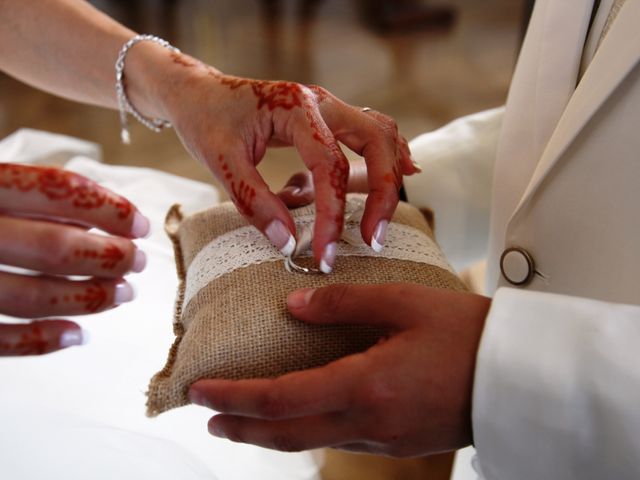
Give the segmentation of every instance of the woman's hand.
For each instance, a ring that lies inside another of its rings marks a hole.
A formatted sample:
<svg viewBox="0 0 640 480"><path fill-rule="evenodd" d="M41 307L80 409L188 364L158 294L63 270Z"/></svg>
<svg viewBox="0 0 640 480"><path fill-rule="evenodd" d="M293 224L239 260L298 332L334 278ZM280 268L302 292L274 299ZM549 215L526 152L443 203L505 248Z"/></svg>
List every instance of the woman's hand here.
<svg viewBox="0 0 640 480"><path fill-rule="evenodd" d="M0 269L0 313L21 318L35 318L86 314L103 311L133 299L133 288L121 277L130 272L139 272L145 267L146 259L144 253L137 249L131 239L148 235L149 223L128 200L77 174L56 168L0 163L0 265L29 270L36 273L18 273L16 269ZM53 321L39 321L28 324L0 324L0 355L25 355L46 353L82 342L82 334L79 326L72 322L57 320ZM112 235L91 234L86 230L92 226ZM68 276L82 276L83 280L72 280Z"/></svg>
<svg viewBox="0 0 640 480"><path fill-rule="evenodd" d="M402 177L416 172L405 139L400 136L394 121L379 113L347 105L323 89L290 82L253 80L228 76L185 55L165 52L163 59L157 61L165 69L154 74L165 79L155 91L162 109L158 115L171 121L187 150L209 168L222 183L240 212L286 254L292 253L295 243L295 225L284 203L270 191L256 168L269 146L293 145L298 151L313 177L317 208L313 248L315 258L327 271L331 269L335 256L335 246L341 234L349 169L349 164L338 144L340 142L364 157L367 163L370 193L362 223L363 239L370 244L377 226L389 220L395 209ZM139 45L130 54L132 59L135 52L140 58L151 47ZM130 75L139 73L133 60Z"/></svg>
<svg viewBox="0 0 640 480"><path fill-rule="evenodd" d="M424 455L464 447L472 441L471 398L477 349L491 300L486 297L407 284L391 285L336 285L314 290L299 290L288 297L288 308L295 317L312 324L345 324L372 325L388 329L388 336L366 352L346 357L323 367L289 374L275 379L231 381L223 380L201 380L192 385L189 394L191 401L220 412L209 421L209 431L218 437L284 451L297 451L329 446L346 450L403 457Z"/></svg>

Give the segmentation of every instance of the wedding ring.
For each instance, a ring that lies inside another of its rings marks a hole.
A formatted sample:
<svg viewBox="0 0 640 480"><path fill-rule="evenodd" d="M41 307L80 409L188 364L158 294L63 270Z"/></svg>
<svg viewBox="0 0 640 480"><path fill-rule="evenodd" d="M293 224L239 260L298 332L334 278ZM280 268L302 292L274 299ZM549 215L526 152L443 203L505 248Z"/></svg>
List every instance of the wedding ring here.
<svg viewBox="0 0 640 480"><path fill-rule="evenodd" d="M286 256L284 260L284 264L286 269L289 273L294 273L294 272L306 274L318 274L322 273L320 270L316 269L303 267L296 264L290 256Z"/></svg>

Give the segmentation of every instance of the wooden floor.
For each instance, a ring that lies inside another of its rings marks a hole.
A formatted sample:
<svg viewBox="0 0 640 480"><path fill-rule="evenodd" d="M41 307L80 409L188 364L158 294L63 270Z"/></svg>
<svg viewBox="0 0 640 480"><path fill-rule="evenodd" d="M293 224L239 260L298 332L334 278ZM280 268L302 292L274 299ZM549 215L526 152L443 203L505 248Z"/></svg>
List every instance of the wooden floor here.
<svg viewBox="0 0 640 480"><path fill-rule="evenodd" d="M458 116L501 105L505 100L520 38L523 9L521 2L512 0L436 0L439 4L457 7L459 16L449 31L422 30L383 36L370 29L362 19L362 6L367 0L323 0L315 18L308 20L297 15L302 0L282 0L282 14L274 20L265 15L259 0L179 0L167 9L160 0L134 1L101 0L94 3L138 31L163 36L183 50L230 74L260 78L278 78L322 85L348 102L377 109L395 117L403 134L409 138L442 125ZM0 74L0 138L22 127L41 129L88 139L103 146L106 163L152 167L206 182L213 182L208 172L188 157L171 130L157 135L137 125L132 131L133 145L126 147L119 143L118 115L114 112L74 104L34 90ZM450 459L394 461L362 456L350 456L333 452L326 455L325 480L447 479ZM281 149L269 152L259 168L273 189L281 186L291 173L302 168L294 150Z"/></svg>

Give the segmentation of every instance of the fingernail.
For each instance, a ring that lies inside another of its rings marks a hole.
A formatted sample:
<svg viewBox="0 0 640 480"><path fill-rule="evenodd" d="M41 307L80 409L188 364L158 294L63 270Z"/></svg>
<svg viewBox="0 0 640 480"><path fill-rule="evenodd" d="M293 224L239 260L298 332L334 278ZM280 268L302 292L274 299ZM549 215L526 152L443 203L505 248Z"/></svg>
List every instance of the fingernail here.
<svg viewBox="0 0 640 480"><path fill-rule="evenodd" d="M147 259L146 254L142 250L136 249L134 256L134 261L132 266L131 271L135 273L139 273L143 271L146 267Z"/></svg>
<svg viewBox="0 0 640 480"><path fill-rule="evenodd" d="M285 187L282 191L290 194L295 196L300 194L302 190L300 187L292 186L287 186L289 187Z"/></svg>
<svg viewBox="0 0 640 480"><path fill-rule="evenodd" d="M125 281L119 283L115 285L114 300L114 305L120 305L124 303L132 301L135 297L135 288L129 283Z"/></svg>
<svg viewBox="0 0 640 480"><path fill-rule="evenodd" d="M412 159L412 162L413 166L416 171L416 173L421 173L422 171L422 169L420 165L414 161Z"/></svg>
<svg viewBox="0 0 640 480"><path fill-rule="evenodd" d="M225 432L221 426L215 421L210 421L208 425L208 430L210 434L219 438L226 439L227 437L226 433Z"/></svg>
<svg viewBox="0 0 640 480"><path fill-rule="evenodd" d="M371 241L371 246L374 251L378 253L382 251L386 238L389 221L387 220L381 220L377 225L374 231Z"/></svg>
<svg viewBox="0 0 640 480"><path fill-rule="evenodd" d="M196 405L205 406L203 407L208 407L207 401L206 400L203 394L199 390L192 388L188 390L188 397L190 402Z"/></svg>
<svg viewBox="0 0 640 480"><path fill-rule="evenodd" d="M65 331L61 335L59 341L61 347L65 348L73 346L77 346L87 344L89 340L89 334L80 329L74 329Z"/></svg>
<svg viewBox="0 0 640 480"><path fill-rule="evenodd" d="M131 235L136 238L147 238L150 234L150 221L143 215L139 211L135 211L133 222L131 228Z"/></svg>
<svg viewBox="0 0 640 480"><path fill-rule="evenodd" d="M306 307L309 303L316 289L302 289L297 291L293 292L288 296L287 301L288 307L292 309L301 309Z"/></svg>
<svg viewBox="0 0 640 480"><path fill-rule="evenodd" d="M336 255L337 245L334 241L326 246L320 263L320 269L323 273L328 274L332 271L335 260Z"/></svg>
<svg viewBox="0 0 640 480"><path fill-rule="evenodd" d="M283 255L288 257L294 252L296 245L296 240L284 224L279 220L273 220L268 226L265 231L265 233L268 238L280 251Z"/></svg>

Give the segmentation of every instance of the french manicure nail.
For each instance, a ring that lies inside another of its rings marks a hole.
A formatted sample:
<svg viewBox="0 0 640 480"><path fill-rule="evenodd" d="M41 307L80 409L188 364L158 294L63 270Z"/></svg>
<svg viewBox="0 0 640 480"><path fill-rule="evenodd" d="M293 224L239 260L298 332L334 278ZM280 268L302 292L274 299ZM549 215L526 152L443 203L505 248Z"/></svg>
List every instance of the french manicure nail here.
<svg viewBox="0 0 640 480"><path fill-rule="evenodd" d="M289 308L294 309L300 309L306 307L309 303L316 289L303 289L294 292L289 295L287 302Z"/></svg>
<svg viewBox="0 0 640 480"><path fill-rule="evenodd" d="M377 225L374 231L371 241L371 246L374 251L378 253L382 251L386 238L389 221L387 220L381 220Z"/></svg>
<svg viewBox="0 0 640 480"><path fill-rule="evenodd" d="M296 240L284 224L279 220L274 220L265 228L265 233L268 238L280 251L285 256L291 256L295 250L296 244Z"/></svg>
<svg viewBox="0 0 640 480"><path fill-rule="evenodd" d="M336 255L337 245L334 241L326 246L320 263L320 269L323 273L328 274L332 271L335 260Z"/></svg>
<svg viewBox="0 0 640 480"><path fill-rule="evenodd" d="M420 165L416 162L412 160L412 162L413 166L416 171L416 173L421 173L422 171L422 169Z"/></svg>
<svg viewBox="0 0 640 480"><path fill-rule="evenodd" d="M60 346L63 348L82 345L88 343L89 337L88 333L80 329L73 329L71 330L67 330L62 333L59 340Z"/></svg>
<svg viewBox="0 0 640 480"><path fill-rule="evenodd" d="M135 273L139 273L143 271L146 266L147 260L146 254L142 250L136 249L134 256L134 261L132 266L131 271Z"/></svg>
<svg viewBox="0 0 640 480"><path fill-rule="evenodd" d="M135 292L134 288L129 282L124 281L119 283L115 285L114 300L114 305L120 305L124 303L132 301L135 297Z"/></svg>
<svg viewBox="0 0 640 480"><path fill-rule="evenodd" d="M134 217L131 228L131 235L136 238L147 238L150 234L150 221L144 216L140 212L136 211Z"/></svg>

